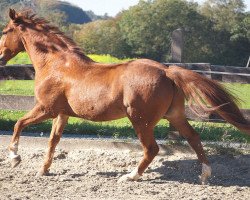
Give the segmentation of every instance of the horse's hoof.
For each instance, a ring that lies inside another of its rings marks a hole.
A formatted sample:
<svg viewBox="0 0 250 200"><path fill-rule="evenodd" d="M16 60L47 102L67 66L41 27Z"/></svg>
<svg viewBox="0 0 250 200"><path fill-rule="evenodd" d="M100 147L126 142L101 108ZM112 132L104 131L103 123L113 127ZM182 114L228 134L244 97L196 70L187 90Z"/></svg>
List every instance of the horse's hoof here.
<svg viewBox="0 0 250 200"><path fill-rule="evenodd" d="M125 182L129 181L133 181L133 179L128 175L130 174L125 174L127 175L124 175L118 179L117 183Z"/></svg>
<svg viewBox="0 0 250 200"><path fill-rule="evenodd" d="M132 172L129 174L123 175L123 176L119 178L117 182L119 183L123 182L132 181L138 181L138 180L140 177L141 176L137 173Z"/></svg>
<svg viewBox="0 0 250 200"><path fill-rule="evenodd" d="M43 168L42 170L38 171L36 175L36 177L40 177L48 175L49 171L49 170L44 171Z"/></svg>
<svg viewBox="0 0 250 200"><path fill-rule="evenodd" d="M202 166L202 174L199 176L201 184L204 185L206 185L208 181L208 179L211 175L212 169L211 171L211 167L203 163Z"/></svg>
<svg viewBox="0 0 250 200"><path fill-rule="evenodd" d="M36 177L41 177L45 175L46 174L42 171L38 171L36 175Z"/></svg>
<svg viewBox="0 0 250 200"><path fill-rule="evenodd" d="M208 178L210 177L201 175L200 174L199 179L201 184L203 185L207 185L208 181Z"/></svg>
<svg viewBox="0 0 250 200"><path fill-rule="evenodd" d="M21 160L21 156L19 154L18 156L12 159L11 160L11 167L14 168L20 164Z"/></svg>

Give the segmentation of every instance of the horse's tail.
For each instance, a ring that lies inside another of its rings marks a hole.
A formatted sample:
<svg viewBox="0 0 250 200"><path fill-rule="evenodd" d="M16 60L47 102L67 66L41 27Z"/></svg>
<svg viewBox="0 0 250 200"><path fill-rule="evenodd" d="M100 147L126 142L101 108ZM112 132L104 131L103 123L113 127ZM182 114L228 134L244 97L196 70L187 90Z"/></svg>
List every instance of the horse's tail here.
<svg viewBox="0 0 250 200"><path fill-rule="evenodd" d="M241 112L239 108L236 103L238 99L229 93L222 85L215 81L209 79L195 72L175 66L171 66L166 69L166 76L173 80L177 87L178 87L183 91L184 95L188 102L191 109L195 111L200 110L204 111L209 113L214 112L218 113L221 117L238 128L240 130L250 135L250 122L247 121ZM196 107L193 106L195 103Z"/></svg>

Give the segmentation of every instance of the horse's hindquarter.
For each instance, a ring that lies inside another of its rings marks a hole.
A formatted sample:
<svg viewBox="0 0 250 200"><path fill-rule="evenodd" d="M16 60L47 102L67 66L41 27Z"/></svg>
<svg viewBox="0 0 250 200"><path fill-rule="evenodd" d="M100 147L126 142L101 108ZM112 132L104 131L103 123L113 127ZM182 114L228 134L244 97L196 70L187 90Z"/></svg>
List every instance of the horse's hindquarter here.
<svg viewBox="0 0 250 200"><path fill-rule="evenodd" d="M167 111L172 101L173 97L173 83L166 75L164 67L159 63L151 60L145 59L139 59L129 64L124 75L123 83L124 91L124 105L127 107L131 107L146 115L152 115L152 121L154 116L161 115Z"/></svg>

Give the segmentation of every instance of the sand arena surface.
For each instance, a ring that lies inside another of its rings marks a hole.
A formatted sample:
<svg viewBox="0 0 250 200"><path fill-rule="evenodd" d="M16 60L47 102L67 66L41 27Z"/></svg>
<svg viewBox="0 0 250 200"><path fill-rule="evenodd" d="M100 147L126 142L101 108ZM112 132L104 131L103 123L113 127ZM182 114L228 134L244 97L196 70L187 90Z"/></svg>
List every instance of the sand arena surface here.
<svg viewBox="0 0 250 200"><path fill-rule="evenodd" d="M38 138L22 137L20 142L19 153L22 157L22 163L16 168L11 170L6 148L10 137L8 136L0 136L0 200L15 199L78 199L109 199L113 200L118 199L201 199L250 199L250 154L248 150L244 150L240 152L232 150L228 151L222 150L223 154L218 154L218 151L212 148L207 148L213 172L208 185L200 185L198 177L201 171L201 166L197 161L196 156L188 147L172 146L164 153L158 155L143 176L138 182L133 182L117 183L118 178L134 169L142 157L142 152L137 150L131 150L131 148L118 148L100 143L95 147L92 145L81 146L81 140L63 139L56 152L55 157L49 175L37 178L36 174L42 163L47 146L47 138L42 139ZM86 144L85 140L82 145Z"/></svg>

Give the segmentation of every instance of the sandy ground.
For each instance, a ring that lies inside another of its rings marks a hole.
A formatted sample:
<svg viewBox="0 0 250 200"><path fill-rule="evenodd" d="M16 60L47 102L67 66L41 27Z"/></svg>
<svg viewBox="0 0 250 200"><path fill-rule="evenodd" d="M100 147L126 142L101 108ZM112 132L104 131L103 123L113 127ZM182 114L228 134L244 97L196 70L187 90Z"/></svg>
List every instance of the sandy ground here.
<svg viewBox="0 0 250 200"><path fill-rule="evenodd" d="M110 148L102 142L94 146L81 147L80 139L75 140L67 139L63 139L62 145L58 147L49 175L37 178L36 173L41 166L46 148L46 139L41 140L38 138L22 138L19 152L22 157L22 163L15 169L10 168L6 147L9 137L5 136L0 136L0 200L19 199L37 199L41 200L48 199L92 199L109 199L113 200L118 199L193 199L198 199L202 200L209 199L250 199L250 156L249 151L227 150L223 149L220 154L213 148L207 148L213 171L213 175L209 181L209 185L200 185L198 177L201 170L201 165L197 162L195 154L187 147L174 146L169 147L167 151L158 155L144 175L138 182L127 182L118 184L117 181L120 176L131 171L136 165L142 157L142 152L137 150L131 150L131 148Z"/></svg>

